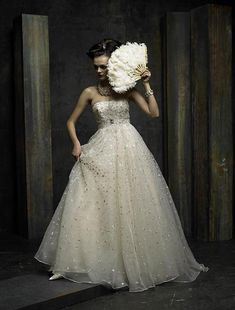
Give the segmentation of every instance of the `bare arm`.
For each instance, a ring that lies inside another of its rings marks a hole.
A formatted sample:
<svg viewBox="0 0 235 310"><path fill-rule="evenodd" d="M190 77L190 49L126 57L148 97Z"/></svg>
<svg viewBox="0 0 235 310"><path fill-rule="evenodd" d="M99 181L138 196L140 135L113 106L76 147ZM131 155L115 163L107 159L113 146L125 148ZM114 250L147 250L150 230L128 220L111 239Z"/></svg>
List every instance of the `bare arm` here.
<svg viewBox="0 0 235 310"><path fill-rule="evenodd" d="M140 108L143 112L145 112L148 116L152 118L159 117L159 108L158 104L154 95L150 95L149 97L145 99L139 91L135 88L130 92L129 98L133 100ZM143 85L146 92L150 90L151 89L150 85L148 81L151 75L151 74L149 70L147 70L143 73L142 77Z"/></svg>
<svg viewBox="0 0 235 310"><path fill-rule="evenodd" d="M79 97L76 104L75 108L66 123L69 134L70 137L74 145L73 151L72 152L73 156L77 158L80 156L81 150L81 146L78 138L76 132L75 124L79 117L82 113L91 99L91 92L90 88L85 88L82 92Z"/></svg>

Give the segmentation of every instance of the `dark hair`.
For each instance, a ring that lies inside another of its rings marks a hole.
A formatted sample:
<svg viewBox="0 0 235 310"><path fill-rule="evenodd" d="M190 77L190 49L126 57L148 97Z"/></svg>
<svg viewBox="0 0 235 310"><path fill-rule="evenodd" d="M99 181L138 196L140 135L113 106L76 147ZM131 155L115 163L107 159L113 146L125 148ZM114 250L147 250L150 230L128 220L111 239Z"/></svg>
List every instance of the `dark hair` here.
<svg viewBox="0 0 235 310"><path fill-rule="evenodd" d="M103 39L103 40L96 44L91 47L86 54L87 54L89 58L94 59L94 57L104 55L111 56L112 52L117 48L123 44L119 41L111 39Z"/></svg>

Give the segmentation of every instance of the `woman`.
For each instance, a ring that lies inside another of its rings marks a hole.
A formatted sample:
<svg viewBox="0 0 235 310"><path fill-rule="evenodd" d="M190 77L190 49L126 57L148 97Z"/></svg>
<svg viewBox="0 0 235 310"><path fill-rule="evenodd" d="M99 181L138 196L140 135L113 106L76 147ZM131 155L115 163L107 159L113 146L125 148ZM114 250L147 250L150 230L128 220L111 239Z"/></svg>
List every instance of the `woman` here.
<svg viewBox="0 0 235 310"><path fill-rule="evenodd" d="M116 289L127 286L130 292L142 291L166 281L189 282L195 280L201 271L205 271L209 269L196 261L186 241L176 209L167 185L157 163L138 132L130 123L129 112L129 101L135 102L149 117L159 117L158 105L150 86L149 81L151 74L147 68L142 74L142 81L145 91L145 97L135 88L123 94L118 94L113 91L108 81L107 72L107 63L113 51L122 44L118 41L105 39L92 47L87 54L91 58L98 77L98 84L87 88L82 91L75 108L67 122L68 131L74 146L72 154L76 160L69 176L69 180L60 202L47 229L35 258L40 261L51 266L50 270L54 274L49 280L57 279L63 277L76 282L97 283ZM75 124L81 114L90 103L99 128L89 140L87 144L81 145L75 130Z"/></svg>

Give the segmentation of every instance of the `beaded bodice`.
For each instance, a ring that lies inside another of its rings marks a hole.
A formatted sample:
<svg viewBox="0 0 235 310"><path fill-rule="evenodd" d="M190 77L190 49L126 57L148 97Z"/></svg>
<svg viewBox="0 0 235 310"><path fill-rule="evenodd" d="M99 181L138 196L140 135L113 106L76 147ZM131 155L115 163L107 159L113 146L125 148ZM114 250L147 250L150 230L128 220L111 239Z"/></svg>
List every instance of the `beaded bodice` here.
<svg viewBox="0 0 235 310"><path fill-rule="evenodd" d="M121 100L118 100L100 101L92 105L93 112L94 112L98 127L99 128L101 128L114 124L130 123L129 106L128 100L124 99Z"/></svg>

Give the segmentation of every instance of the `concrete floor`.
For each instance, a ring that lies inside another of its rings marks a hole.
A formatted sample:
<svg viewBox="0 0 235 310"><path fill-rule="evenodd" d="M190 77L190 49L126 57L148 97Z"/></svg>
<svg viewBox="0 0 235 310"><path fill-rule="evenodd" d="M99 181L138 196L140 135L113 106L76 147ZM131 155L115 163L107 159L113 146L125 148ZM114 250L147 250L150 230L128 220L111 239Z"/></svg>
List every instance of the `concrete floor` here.
<svg viewBox="0 0 235 310"><path fill-rule="evenodd" d="M130 293L126 291L117 292L111 295L104 296L69 307L63 308L67 310L104 310L108 309L117 310L121 309L126 310L132 309L139 310L153 310L157 309L162 310L168 309L179 310L230 310L235 309L235 240L229 241L213 242L207 243L191 242L190 244L194 254L198 261L203 263L211 269L206 273L201 273L195 281L187 284L173 283L165 283L154 288L140 293Z"/></svg>
<svg viewBox="0 0 235 310"><path fill-rule="evenodd" d="M224 310L235 309L235 240L230 241L212 242L195 242L189 241L190 246L197 260L211 269L206 273L201 273L197 279L191 283L175 283L171 282L162 284L143 292L131 293L124 289L119 291L94 294L90 294L86 301L82 301L72 306L65 307L63 303L57 302L57 307L52 309L81 310L101 310L111 309L116 310L143 309L147 310L156 309L204 310L209 309ZM0 242L1 247L0 254L0 287L4 282L17 277L25 276L26 282L28 278L43 276L47 281L48 277L48 267L38 262L32 257L38 246L18 236L0 235ZM62 281L68 281L63 279L58 280L54 287L59 285L62 290L64 285L69 289ZM45 307L36 309L43 309L47 310L50 308ZM3 304L0 304L0 309L4 309ZM10 294L14 294L14 288Z"/></svg>

